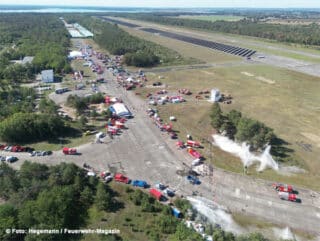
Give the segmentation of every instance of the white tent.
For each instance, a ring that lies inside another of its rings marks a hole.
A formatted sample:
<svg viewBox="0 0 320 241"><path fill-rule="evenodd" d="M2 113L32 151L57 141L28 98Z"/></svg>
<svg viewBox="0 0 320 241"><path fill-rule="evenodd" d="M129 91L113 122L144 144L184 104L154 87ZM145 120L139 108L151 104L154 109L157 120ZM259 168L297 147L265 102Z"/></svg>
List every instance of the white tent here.
<svg viewBox="0 0 320 241"><path fill-rule="evenodd" d="M116 103L109 107L109 109L110 109L112 113L116 114L117 116L126 117L131 117L132 115L131 113L126 106L122 103Z"/></svg>
<svg viewBox="0 0 320 241"><path fill-rule="evenodd" d="M82 52L78 51L71 51L69 54L68 58L72 58L83 57L83 56Z"/></svg>

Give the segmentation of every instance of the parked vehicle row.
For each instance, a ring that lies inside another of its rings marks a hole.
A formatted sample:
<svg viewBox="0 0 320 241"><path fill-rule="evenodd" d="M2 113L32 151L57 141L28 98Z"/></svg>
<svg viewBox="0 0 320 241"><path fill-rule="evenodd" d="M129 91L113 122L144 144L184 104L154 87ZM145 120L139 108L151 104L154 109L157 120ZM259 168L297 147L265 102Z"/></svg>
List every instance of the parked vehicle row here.
<svg viewBox="0 0 320 241"><path fill-rule="evenodd" d="M31 157L36 156L47 156L52 154L52 151L32 151L30 154L30 156L33 156Z"/></svg>
<svg viewBox="0 0 320 241"><path fill-rule="evenodd" d="M3 144L1 145L0 146L0 150L11 152L30 152L34 151L34 149L30 147L26 147L18 145L7 145Z"/></svg>
<svg viewBox="0 0 320 241"><path fill-rule="evenodd" d="M301 201L298 197L297 199L296 191L294 191L293 187L290 185L279 183L275 183L272 185L274 189L278 192L278 195L280 199L289 201L294 202L301 202Z"/></svg>

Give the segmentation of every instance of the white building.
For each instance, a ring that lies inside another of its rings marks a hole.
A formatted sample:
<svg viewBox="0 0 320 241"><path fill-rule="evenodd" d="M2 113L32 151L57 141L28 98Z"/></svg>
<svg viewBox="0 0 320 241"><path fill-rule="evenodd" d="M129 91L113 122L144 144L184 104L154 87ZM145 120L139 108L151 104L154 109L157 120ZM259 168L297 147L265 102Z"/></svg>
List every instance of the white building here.
<svg viewBox="0 0 320 241"><path fill-rule="evenodd" d="M221 94L219 90L217 89L212 89L211 92L210 102L218 102L221 98Z"/></svg>
<svg viewBox="0 0 320 241"><path fill-rule="evenodd" d="M51 70L43 70L41 73L41 78L42 82L46 83L50 83L54 82L54 76L52 68Z"/></svg>

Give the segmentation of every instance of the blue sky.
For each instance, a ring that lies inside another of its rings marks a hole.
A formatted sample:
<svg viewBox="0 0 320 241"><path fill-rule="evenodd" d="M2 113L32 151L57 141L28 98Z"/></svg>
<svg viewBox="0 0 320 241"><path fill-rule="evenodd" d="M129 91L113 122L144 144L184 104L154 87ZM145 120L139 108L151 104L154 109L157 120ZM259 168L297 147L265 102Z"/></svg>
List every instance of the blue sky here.
<svg viewBox="0 0 320 241"><path fill-rule="evenodd" d="M202 7L209 7L213 8L226 7L232 7L236 8L240 7L261 8L320 8L320 0L268 0L264 1L258 0L67 0L63 1L59 0L14 0L16 1L8 0L0 0L0 4L42 5L65 5L69 6L73 5L78 6L94 6L115 7L113 6L122 7L195 7L193 8Z"/></svg>

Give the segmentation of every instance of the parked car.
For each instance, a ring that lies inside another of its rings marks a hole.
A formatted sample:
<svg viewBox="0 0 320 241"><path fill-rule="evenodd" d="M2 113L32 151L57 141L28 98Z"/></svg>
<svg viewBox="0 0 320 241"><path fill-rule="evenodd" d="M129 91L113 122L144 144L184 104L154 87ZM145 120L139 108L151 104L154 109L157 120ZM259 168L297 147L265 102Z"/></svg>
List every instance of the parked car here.
<svg viewBox="0 0 320 241"><path fill-rule="evenodd" d="M88 171L90 172L87 172L87 176L93 176L93 177L97 175L92 171Z"/></svg>
<svg viewBox="0 0 320 241"><path fill-rule="evenodd" d="M42 156L51 155L52 153L52 151L43 151L41 152Z"/></svg>
<svg viewBox="0 0 320 241"><path fill-rule="evenodd" d="M64 153L62 154L69 155L74 155L78 154L76 149L74 148L72 148L64 147L62 151Z"/></svg>
<svg viewBox="0 0 320 241"><path fill-rule="evenodd" d="M162 190L166 189L166 186L165 185L161 183L157 183L155 186L157 189Z"/></svg>
<svg viewBox="0 0 320 241"><path fill-rule="evenodd" d="M113 174L110 173L110 174L104 177L104 181L107 183L111 181L113 178Z"/></svg>
<svg viewBox="0 0 320 241"><path fill-rule="evenodd" d="M165 194L169 197L174 197L175 195L175 191L171 189L168 188L164 190L164 194Z"/></svg>
<svg viewBox="0 0 320 241"><path fill-rule="evenodd" d="M132 183L133 187L134 186L146 188L148 185L146 181L140 180L133 180Z"/></svg>
<svg viewBox="0 0 320 241"><path fill-rule="evenodd" d="M197 177L190 175L189 176L188 174L187 179L190 183L194 185L198 185L202 183L200 181Z"/></svg>
<svg viewBox="0 0 320 241"><path fill-rule="evenodd" d="M108 183L109 182L113 179L113 174L109 171L103 171L105 172L101 172L100 176L104 181Z"/></svg>
<svg viewBox="0 0 320 241"><path fill-rule="evenodd" d="M4 151L11 151L12 150L12 146L6 146L4 149Z"/></svg>
<svg viewBox="0 0 320 241"><path fill-rule="evenodd" d="M116 173L114 177L114 180L118 182L122 182L128 184L129 184L131 180L127 177L120 173Z"/></svg>
<svg viewBox="0 0 320 241"><path fill-rule="evenodd" d="M19 159L17 157L13 156L7 156L6 159L6 161L11 163L16 161Z"/></svg>
<svg viewBox="0 0 320 241"><path fill-rule="evenodd" d="M155 82L151 85L156 86L161 86L163 84L160 82Z"/></svg>

